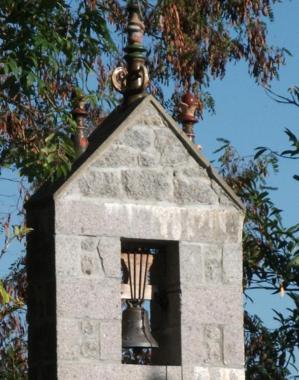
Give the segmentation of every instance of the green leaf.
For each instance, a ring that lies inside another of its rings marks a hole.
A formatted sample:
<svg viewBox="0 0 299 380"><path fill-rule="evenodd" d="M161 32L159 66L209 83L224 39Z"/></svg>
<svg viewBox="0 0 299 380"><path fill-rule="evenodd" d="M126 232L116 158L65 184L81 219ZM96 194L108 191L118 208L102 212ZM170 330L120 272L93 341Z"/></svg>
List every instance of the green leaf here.
<svg viewBox="0 0 299 380"><path fill-rule="evenodd" d="M3 284L0 280L0 304L6 304L10 302L10 296L9 294L5 289Z"/></svg>
<svg viewBox="0 0 299 380"><path fill-rule="evenodd" d="M47 143L51 142L54 138L55 137L55 133L52 133L50 134L46 137L45 142Z"/></svg>
<svg viewBox="0 0 299 380"><path fill-rule="evenodd" d="M33 72L29 72L29 73L26 78L27 84L28 87L32 86L32 84L36 81L36 77L34 73Z"/></svg>
<svg viewBox="0 0 299 380"><path fill-rule="evenodd" d="M14 225L13 227L13 231L14 237L18 239L20 241L29 233L34 229L30 228L29 228L24 225Z"/></svg>
<svg viewBox="0 0 299 380"><path fill-rule="evenodd" d="M282 51L288 55L288 56L292 57L293 56L291 52L286 48L282 48Z"/></svg>
<svg viewBox="0 0 299 380"><path fill-rule="evenodd" d="M268 150L268 148L264 147L259 147L255 149L257 152L254 156L254 159L256 159L261 156L264 152Z"/></svg>
<svg viewBox="0 0 299 380"><path fill-rule="evenodd" d="M293 133L287 128L286 127L285 132L288 136L290 141L294 143L295 144L299 143L298 142L298 140L294 133Z"/></svg>
<svg viewBox="0 0 299 380"><path fill-rule="evenodd" d="M18 65L16 61L16 60L11 57L10 56L7 60L6 65L4 62L4 70L6 74L10 74L11 73L17 78L18 78L21 71L21 69Z"/></svg>
<svg viewBox="0 0 299 380"><path fill-rule="evenodd" d="M299 267L299 256L296 257L290 261L289 265L295 267Z"/></svg>

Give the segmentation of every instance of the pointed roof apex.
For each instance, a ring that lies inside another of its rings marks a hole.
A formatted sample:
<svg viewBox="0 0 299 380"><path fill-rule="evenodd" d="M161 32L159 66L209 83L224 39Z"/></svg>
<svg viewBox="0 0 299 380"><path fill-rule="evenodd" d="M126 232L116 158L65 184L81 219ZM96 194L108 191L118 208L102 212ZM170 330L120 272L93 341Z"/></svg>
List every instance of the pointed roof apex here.
<svg viewBox="0 0 299 380"><path fill-rule="evenodd" d="M36 203L44 202L53 198L58 189L63 190L65 184L72 180L73 176L76 176L88 165L94 154L107 148L120 134L126 130L133 120L143 114L144 109L150 105L154 107L164 119L170 129L186 148L189 153L198 163L202 167L206 170L210 178L216 182L241 210L246 210L242 202L230 187L212 166L210 162L204 157L195 144L193 144L181 129L177 125L173 118L167 114L165 110L157 100L152 95L148 95L143 98L139 99L125 108L121 107L117 107L89 137L89 144L85 152L74 162L72 170L66 179L61 179L55 183L45 184L29 199L26 206Z"/></svg>

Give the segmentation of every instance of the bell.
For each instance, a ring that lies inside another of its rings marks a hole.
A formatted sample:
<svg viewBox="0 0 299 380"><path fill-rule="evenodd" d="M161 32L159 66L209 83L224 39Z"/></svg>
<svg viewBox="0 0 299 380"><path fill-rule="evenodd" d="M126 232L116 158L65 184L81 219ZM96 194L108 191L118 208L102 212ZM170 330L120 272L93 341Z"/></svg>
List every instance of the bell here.
<svg viewBox="0 0 299 380"><path fill-rule="evenodd" d="M158 344L152 335L150 330L148 314L144 308L140 306L130 306L125 310L123 311L122 324L122 344L123 348L135 348L139 347L144 348L157 348Z"/></svg>

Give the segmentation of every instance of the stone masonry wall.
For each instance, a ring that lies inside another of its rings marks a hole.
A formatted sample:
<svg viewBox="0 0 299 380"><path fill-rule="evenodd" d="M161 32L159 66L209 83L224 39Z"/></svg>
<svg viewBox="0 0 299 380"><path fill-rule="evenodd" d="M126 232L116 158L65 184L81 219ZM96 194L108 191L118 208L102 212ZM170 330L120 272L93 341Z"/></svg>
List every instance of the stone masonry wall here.
<svg viewBox="0 0 299 380"><path fill-rule="evenodd" d="M241 281L242 271L242 252L241 245L243 214L215 182L210 179L205 169L200 166L170 129L162 115L149 102L134 111L124 127L120 127L105 150L100 149L89 160L55 195L55 231L57 306L57 344L58 380L82 379L121 380L129 377L138 380L244 380L243 361L243 315ZM179 241L180 272L181 278L181 301L182 367L121 365L120 257L120 238L154 239L158 240Z"/></svg>

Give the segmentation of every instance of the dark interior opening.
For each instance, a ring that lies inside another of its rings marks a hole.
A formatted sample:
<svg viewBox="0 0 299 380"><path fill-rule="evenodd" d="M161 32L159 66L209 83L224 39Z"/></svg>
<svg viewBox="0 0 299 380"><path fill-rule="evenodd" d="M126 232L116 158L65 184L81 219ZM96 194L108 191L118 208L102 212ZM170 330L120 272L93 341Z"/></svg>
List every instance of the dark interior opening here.
<svg viewBox="0 0 299 380"><path fill-rule="evenodd" d="M127 318L124 323L124 313L123 316L123 333L122 362L126 364L165 365L181 365L181 325L180 302L181 297L179 263L179 251L177 242L169 241L137 240L133 239L122 239L121 244L122 291L121 299L123 311L132 305L132 298L138 298L139 293L144 283L140 283L139 279L143 278L144 270L138 271L134 274L132 267L142 264L143 268L145 268L146 257L149 256L148 262L150 262L148 273L145 283L143 307L146 311L149 318L149 325L150 333L157 343L159 347L124 347L127 343L126 334L128 327ZM130 265L131 277L127 272ZM133 281L130 285L130 277Z"/></svg>

